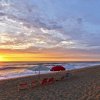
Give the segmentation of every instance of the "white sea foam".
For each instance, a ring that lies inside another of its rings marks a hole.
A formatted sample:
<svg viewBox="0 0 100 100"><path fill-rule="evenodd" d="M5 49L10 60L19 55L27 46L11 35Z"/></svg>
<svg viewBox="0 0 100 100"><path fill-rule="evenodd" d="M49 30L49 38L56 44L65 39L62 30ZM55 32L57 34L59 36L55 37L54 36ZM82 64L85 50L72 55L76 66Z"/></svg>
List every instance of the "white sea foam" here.
<svg viewBox="0 0 100 100"><path fill-rule="evenodd" d="M20 73L9 73L5 75L0 76L0 80L5 79L14 78L26 76L35 75L49 73L53 73L49 71L33 71L27 70L25 71L24 71Z"/></svg>

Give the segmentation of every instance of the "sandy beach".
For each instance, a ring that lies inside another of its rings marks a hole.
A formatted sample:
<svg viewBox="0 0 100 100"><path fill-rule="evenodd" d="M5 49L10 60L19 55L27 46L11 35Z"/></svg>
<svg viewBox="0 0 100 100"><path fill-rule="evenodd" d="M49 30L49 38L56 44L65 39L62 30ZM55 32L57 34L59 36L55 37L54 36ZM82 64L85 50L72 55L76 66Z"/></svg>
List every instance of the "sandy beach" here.
<svg viewBox="0 0 100 100"><path fill-rule="evenodd" d="M72 76L64 79L65 80L60 80L60 76L66 75L64 74L68 72L66 71L57 73L47 74L33 76L29 76L20 78L5 80L0 81L0 100L100 100L100 66L94 66L94 67L79 69L70 71L71 74L72 72ZM44 85L38 84L43 78L47 77L46 78L54 77L55 80L59 79L58 80L60 81L55 81L51 84L48 84ZM27 82L28 85L29 83L29 87L26 89L20 90L18 86L19 86L20 82L21 84L23 82ZM30 83L31 84L32 80L33 81L34 79L37 85L36 87L31 87Z"/></svg>

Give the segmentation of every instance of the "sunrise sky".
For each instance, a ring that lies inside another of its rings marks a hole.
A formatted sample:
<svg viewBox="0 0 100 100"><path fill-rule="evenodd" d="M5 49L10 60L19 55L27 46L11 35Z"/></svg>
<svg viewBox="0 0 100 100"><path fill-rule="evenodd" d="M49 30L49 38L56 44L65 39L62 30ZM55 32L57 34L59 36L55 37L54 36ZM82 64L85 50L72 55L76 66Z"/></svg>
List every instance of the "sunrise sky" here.
<svg viewBox="0 0 100 100"><path fill-rule="evenodd" d="M100 0L0 0L0 61L96 61L100 61Z"/></svg>

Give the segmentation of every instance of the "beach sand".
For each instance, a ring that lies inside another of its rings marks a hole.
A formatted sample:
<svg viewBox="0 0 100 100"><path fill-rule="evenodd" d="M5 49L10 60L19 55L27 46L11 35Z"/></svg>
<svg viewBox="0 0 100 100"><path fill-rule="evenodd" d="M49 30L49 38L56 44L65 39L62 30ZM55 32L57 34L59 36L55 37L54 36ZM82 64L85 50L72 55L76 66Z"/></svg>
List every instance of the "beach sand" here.
<svg viewBox="0 0 100 100"><path fill-rule="evenodd" d="M18 84L21 82L28 82L30 84L31 81L33 80L38 81L42 79L44 77L52 77L48 74L47 76L47 74L40 76L32 76L20 78L15 79L5 80L0 81L0 100L100 100L100 66L93 66L95 67L79 69L70 71L71 74L72 72L72 76L63 80L57 81L56 81L52 84L47 85L43 86L42 85L38 85L35 87L34 88L30 87L28 89L22 90L18 90ZM60 76L60 73L53 74L54 77ZM66 71L67 72L62 72L62 74L68 72Z"/></svg>

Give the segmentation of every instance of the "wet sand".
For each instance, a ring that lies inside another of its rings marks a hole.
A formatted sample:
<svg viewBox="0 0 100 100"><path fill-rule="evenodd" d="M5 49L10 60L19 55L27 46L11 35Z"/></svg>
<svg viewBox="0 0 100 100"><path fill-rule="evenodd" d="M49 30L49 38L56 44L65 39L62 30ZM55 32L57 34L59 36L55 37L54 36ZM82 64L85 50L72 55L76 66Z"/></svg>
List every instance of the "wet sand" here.
<svg viewBox="0 0 100 100"><path fill-rule="evenodd" d="M70 71L71 74L72 72L72 76L64 79L65 80L60 80L62 75L63 76L66 75L67 71L57 73L47 74L32 76L25 77L13 79L8 80L4 80L0 81L0 100L100 100L100 66L93 66L95 67L79 69ZM43 85L39 84L43 78L47 78L48 77L54 77L55 79L60 81L54 81L53 84ZM27 82L29 86L28 88L23 90L19 90L19 84L23 82ZM37 85L36 87L32 88L30 84L34 79Z"/></svg>

